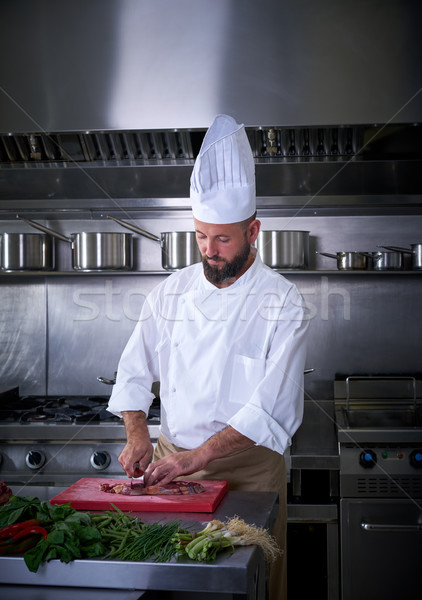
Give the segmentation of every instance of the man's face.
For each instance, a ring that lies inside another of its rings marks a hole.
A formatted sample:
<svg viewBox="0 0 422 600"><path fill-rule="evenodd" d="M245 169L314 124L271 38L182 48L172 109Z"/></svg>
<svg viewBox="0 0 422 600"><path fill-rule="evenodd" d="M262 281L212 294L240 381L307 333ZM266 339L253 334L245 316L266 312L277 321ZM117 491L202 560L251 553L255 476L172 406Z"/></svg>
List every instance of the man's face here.
<svg viewBox="0 0 422 600"><path fill-rule="evenodd" d="M202 257L204 272L207 278L211 283L218 284L237 278L245 269L251 254L251 245L256 239L255 231L256 227L250 225L247 227L242 223L219 225L205 223L194 219L196 232L196 238ZM257 231L259 231L259 222L255 221L252 223L258 223Z"/></svg>

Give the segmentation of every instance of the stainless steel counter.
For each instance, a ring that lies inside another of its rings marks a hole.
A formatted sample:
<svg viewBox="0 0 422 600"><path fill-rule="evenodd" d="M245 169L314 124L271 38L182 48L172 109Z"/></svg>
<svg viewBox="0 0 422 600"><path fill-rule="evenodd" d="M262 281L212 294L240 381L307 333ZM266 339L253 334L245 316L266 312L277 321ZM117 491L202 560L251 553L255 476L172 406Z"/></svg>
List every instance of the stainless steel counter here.
<svg viewBox="0 0 422 600"><path fill-rule="evenodd" d="M30 573L22 557L0 557L0 584L19 584L23 586L53 586L61 589L70 587L79 588L129 590L161 590L206 593L220 594L225 598L237 593L247 598L264 598L265 591L265 563L262 552L255 546L238 548L232 554L218 557L214 563L206 564L196 563L190 560L172 561L168 563L107 561L99 560L76 560L66 564L56 560L41 566L37 573ZM249 523L262 527L271 528L275 520L278 506L277 494L268 492L229 492L214 513L139 513L139 517L146 522L177 519L199 530L203 527L202 523L215 519L224 520L235 515L239 516Z"/></svg>

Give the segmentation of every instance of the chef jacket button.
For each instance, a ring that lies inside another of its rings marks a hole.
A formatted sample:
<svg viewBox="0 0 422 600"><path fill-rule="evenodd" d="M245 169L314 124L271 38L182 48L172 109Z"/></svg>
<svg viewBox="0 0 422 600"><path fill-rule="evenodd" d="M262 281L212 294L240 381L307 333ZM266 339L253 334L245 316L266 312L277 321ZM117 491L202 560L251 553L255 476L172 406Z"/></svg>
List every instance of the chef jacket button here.
<svg viewBox="0 0 422 600"><path fill-rule="evenodd" d="M176 388L174 385L171 389L171 393L172 391L173 393L176 392Z"/></svg>
<svg viewBox="0 0 422 600"><path fill-rule="evenodd" d="M178 348L177 347L179 346L179 342L177 340L174 344L174 347Z"/></svg>

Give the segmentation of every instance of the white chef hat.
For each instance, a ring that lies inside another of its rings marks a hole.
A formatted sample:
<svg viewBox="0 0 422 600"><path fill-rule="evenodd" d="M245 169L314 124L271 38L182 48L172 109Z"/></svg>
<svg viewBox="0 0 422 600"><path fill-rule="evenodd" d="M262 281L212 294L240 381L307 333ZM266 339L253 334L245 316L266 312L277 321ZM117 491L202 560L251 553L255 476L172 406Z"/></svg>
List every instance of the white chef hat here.
<svg viewBox="0 0 422 600"><path fill-rule="evenodd" d="M205 136L191 176L190 185L190 195L192 206L193 216L200 221L215 224L228 224L242 221L252 216L256 211L255 167L251 148L243 125L239 125L233 118L227 115L217 115Z"/></svg>

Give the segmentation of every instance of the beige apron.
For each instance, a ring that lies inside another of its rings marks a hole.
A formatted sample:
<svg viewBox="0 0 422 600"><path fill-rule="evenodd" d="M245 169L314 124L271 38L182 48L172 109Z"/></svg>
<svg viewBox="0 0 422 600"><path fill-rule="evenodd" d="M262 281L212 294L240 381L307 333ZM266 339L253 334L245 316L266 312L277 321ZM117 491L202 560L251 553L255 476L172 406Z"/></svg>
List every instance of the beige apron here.
<svg viewBox="0 0 422 600"><path fill-rule="evenodd" d="M279 496L279 510L277 518L271 533L276 539L279 545L283 550L283 556L270 565L269 582L269 600L287 600L286 553L287 502L286 497L286 471L284 457L277 453L262 446L254 446L247 449L236 452L226 457L211 461L204 470L188 475L191 480L228 480L229 490L277 492ZM173 445L160 434L154 453L153 461L168 455L185 450Z"/></svg>

